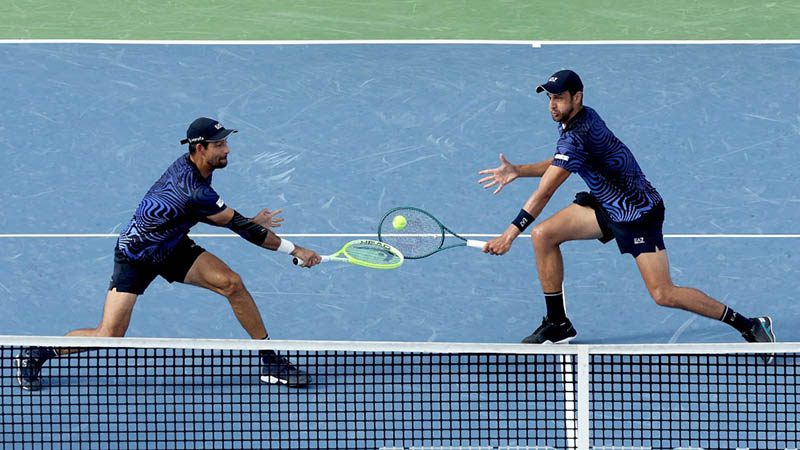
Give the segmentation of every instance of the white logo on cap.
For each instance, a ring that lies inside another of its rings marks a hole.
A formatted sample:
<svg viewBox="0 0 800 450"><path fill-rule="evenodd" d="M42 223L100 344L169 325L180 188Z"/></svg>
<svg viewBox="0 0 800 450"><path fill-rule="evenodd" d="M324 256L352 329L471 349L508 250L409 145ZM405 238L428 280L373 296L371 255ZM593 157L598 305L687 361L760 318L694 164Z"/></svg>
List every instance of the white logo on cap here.
<svg viewBox="0 0 800 450"><path fill-rule="evenodd" d="M553 83L557 81L558 79L558 77L550 77L548 81L549 82L553 82Z"/></svg>
<svg viewBox="0 0 800 450"><path fill-rule="evenodd" d="M217 129L218 130L223 128L223 126L219 123L218 123L214 125L215 129Z"/></svg>

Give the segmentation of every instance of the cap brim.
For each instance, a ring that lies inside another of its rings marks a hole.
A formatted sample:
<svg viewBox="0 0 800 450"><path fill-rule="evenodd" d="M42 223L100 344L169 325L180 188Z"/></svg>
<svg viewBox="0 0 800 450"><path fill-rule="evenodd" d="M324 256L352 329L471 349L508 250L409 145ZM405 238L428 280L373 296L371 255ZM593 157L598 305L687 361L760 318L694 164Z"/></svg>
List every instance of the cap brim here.
<svg viewBox="0 0 800 450"><path fill-rule="evenodd" d="M539 85L536 89L536 93L540 93L544 91L545 91L551 94L559 94L565 91L565 88L564 90L560 90L557 86L551 83L545 83L547 84Z"/></svg>
<svg viewBox="0 0 800 450"><path fill-rule="evenodd" d="M234 129L224 129L219 132L219 133L212 137L205 140L207 142L215 142L225 140L230 134L234 133L238 133L238 130Z"/></svg>

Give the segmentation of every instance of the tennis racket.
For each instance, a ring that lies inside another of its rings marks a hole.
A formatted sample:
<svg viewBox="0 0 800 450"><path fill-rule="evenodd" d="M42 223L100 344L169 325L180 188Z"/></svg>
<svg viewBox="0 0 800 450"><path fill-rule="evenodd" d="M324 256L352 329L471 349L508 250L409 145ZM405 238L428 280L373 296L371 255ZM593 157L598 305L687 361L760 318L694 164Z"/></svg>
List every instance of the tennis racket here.
<svg viewBox="0 0 800 450"><path fill-rule="evenodd" d="M362 239L350 241L346 244L337 252L333 254L321 256L321 262L337 262L353 264L375 269L393 269L399 267L404 262L404 256L399 250L388 244L373 240ZM302 265L303 261L295 257L292 263L298 266Z"/></svg>
<svg viewBox="0 0 800 450"><path fill-rule="evenodd" d="M389 210L380 222L378 229L378 238L380 242L386 243L400 250L406 259L420 259L450 248L466 246L482 249L486 242L478 240L465 239L449 229L431 214L418 208L412 207L400 207ZM393 222L397 216L404 216L406 225L403 229L396 229ZM446 242L446 237L456 238Z"/></svg>

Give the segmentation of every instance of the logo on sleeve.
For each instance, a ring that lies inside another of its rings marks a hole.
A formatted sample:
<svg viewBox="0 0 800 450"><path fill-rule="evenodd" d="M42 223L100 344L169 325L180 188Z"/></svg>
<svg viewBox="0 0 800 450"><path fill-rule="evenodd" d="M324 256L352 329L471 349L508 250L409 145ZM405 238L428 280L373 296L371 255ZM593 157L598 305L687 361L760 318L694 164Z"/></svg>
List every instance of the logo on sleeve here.
<svg viewBox="0 0 800 450"><path fill-rule="evenodd" d="M220 198L219 198L216 203L217 206L221 208L225 206L225 205L224 201Z"/></svg>
<svg viewBox="0 0 800 450"><path fill-rule="evenodd" d="M634 242L635 245L642 244L646 243L644 237L636 237L633 242Z"/></svg>
<svg viewBox="0 0 800 450"><path fill-rule="evenodd" d="M567 161L569 160L569 156L562 154L558 153L554 155L554 158L560 160Z"/></svg>

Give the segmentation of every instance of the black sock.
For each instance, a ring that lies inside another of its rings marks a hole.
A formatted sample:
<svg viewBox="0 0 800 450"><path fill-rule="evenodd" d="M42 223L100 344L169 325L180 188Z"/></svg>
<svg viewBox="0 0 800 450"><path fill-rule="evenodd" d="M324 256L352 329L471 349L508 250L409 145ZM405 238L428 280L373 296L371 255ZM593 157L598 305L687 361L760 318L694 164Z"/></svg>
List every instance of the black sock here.
<svg viewBox="0 0 800 450"><path fill-rule="evenodd" d="M565 303L564 300L563 291L559 291L552 293L544 293L547 309L547 316L550 321L557 323L563 323L566 319Z"/></svg>
<svg viewBox="0 0 800 450"><path fill-rule="evenodd" d="M730 308L726 306L720 321L730 325L739 331L743 333L750 329L752 325L752 319L746 317L738 313Z"/></svg>
<svg viewBox="0 0 800 450"><path fill-rule="evenodd" d="M267 349L265 350L261 350L259 351L259 355L263 358L270 358L276 356L276 353L271 349ZM260 339L262 340L269 340L269 336L268 334L263 338Z"/></svg>

